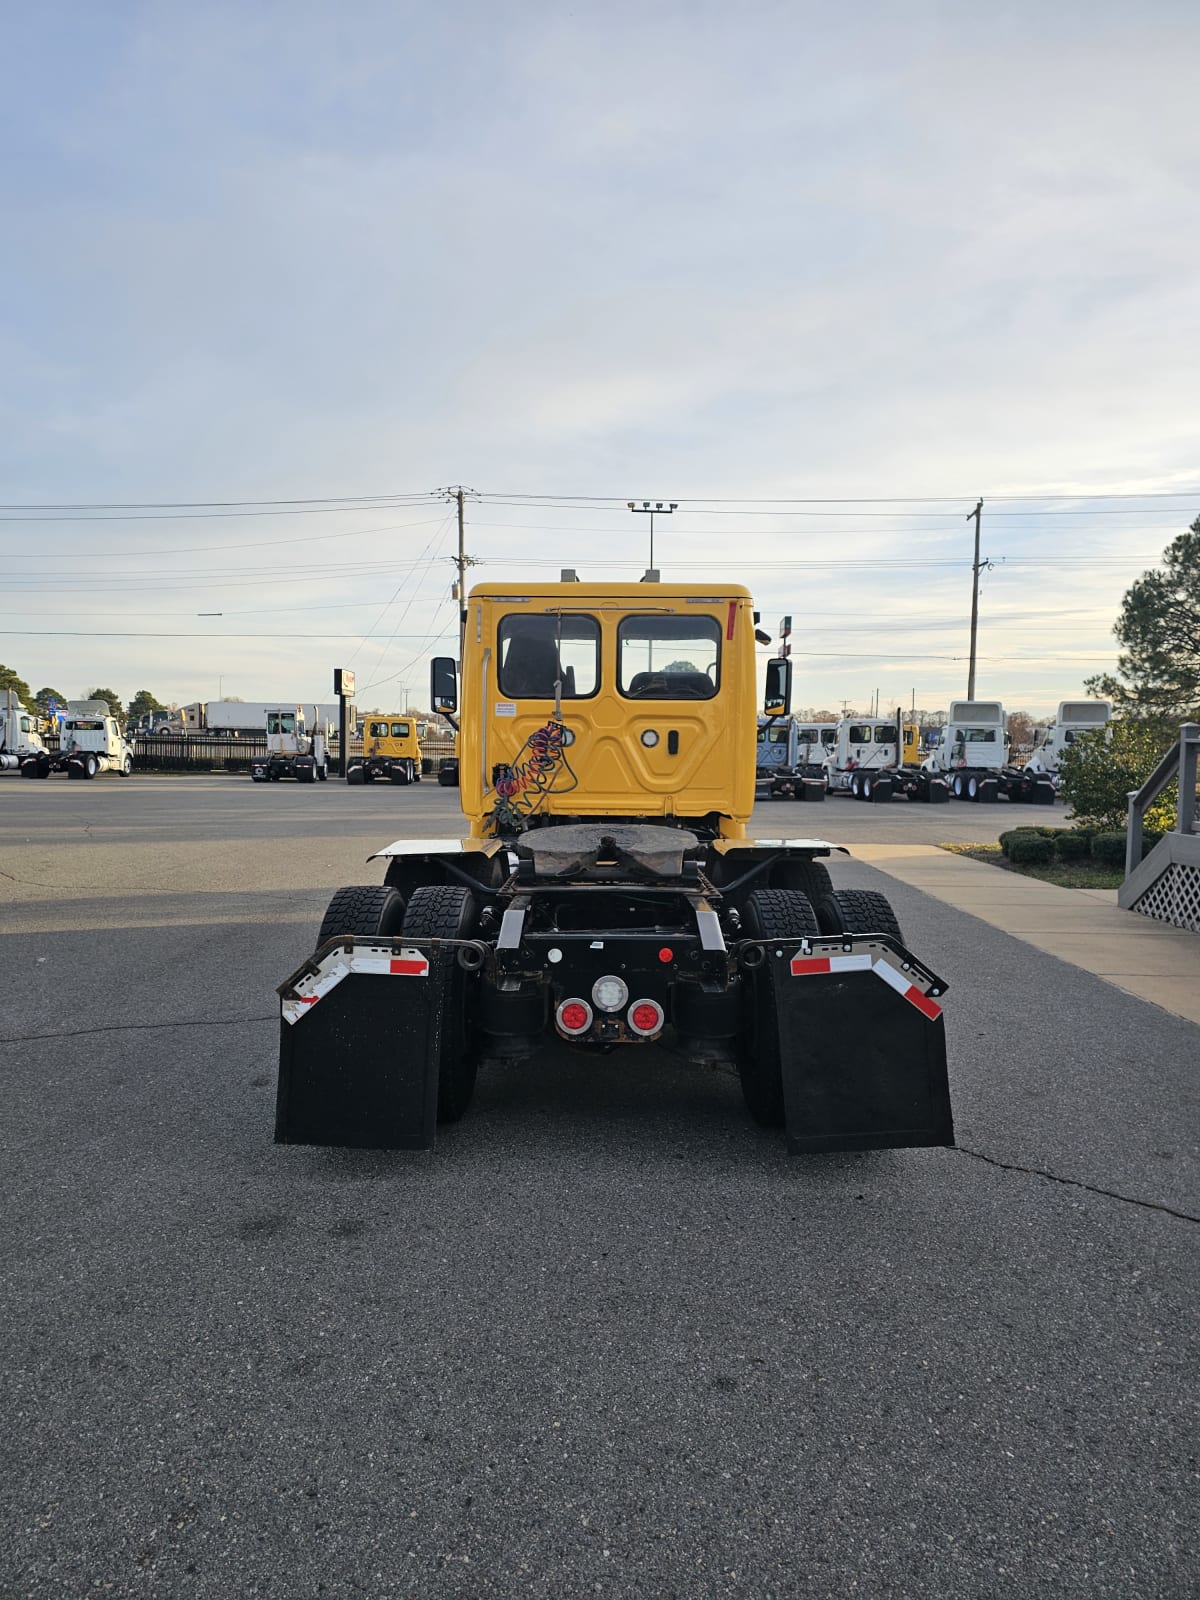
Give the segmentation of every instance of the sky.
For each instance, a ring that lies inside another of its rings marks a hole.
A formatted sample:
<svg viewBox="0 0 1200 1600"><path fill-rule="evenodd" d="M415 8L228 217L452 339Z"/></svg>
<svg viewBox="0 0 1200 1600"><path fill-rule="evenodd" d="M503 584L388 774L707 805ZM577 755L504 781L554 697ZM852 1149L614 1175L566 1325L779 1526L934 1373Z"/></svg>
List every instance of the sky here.
<svg viewBox="0 0 1200 1600"><path fill-rule="evenodd" d="M455 522L445 487L468 485L466 545L478 579L639 576L648 563L648 521L627 500L679 503L654 529L663 579L747 582L769 626L793 616L797 706L944 705L966 691L974 503L983 498L977 693L1042 716L1116 661L1111 627L1125 589L1200 512L1200 124L1195 117L1200 11L1192 3L779 3L422 3L46 3L0 13L0 49L10 66L0 120L0 660L30 682L76 696L95 684L181 703L231 696L329 701L335 665L356 670L361 706L425 702L428 654L453 649Z"/></svg>

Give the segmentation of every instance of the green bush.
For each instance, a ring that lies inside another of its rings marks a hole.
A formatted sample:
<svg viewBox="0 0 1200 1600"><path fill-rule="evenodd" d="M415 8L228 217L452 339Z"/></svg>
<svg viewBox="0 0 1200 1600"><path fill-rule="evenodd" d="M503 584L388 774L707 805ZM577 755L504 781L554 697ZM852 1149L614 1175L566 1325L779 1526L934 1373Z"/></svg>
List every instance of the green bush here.
<svg viewBox="0 0 1200 1600"><path fill-rule="evenodd" d="M1009 859L1015 864L1049 864L1054 858L1054 844L1052 840L1042 837L1039 833L1031 832L1016 834L1010 841L1008 852Z"/></svg>
<svg viewBox="0 0 1200 1600"><path fill-rule="evenodd" d="M1030 824L1022 824L1015 829L1006 831L999 836L999 843L1004 854L1009 855L1011 841L1019 837L1037 836L1054 840L1062 830L1057 828L1041 826Z"/></svg>
<svg viewBox="0 0 1200 1600"><path fill-rule="evenodd" d="M1155 768L1168 745L1161 733L1148 723L1129 719L1113 721L1108 728L1081 734L1063 753L1061 765L1061 791L1075 820L1109 832L1126 827L1129 792L1137 790ZM1176 784L1170 785L1147 812L1146 824L1168 830L1174 824Z"/></svg>
<svg viewBox="0 0 1200 1600"><path fill-rule="evenodd" d="M1124 865L1126 854L1126 832L1105 831L1096 834L1092 841L1091 846L1093 859L1102 864L1114 867L1120 867Z"/></svg>
<svg viewBox="0 0 1200 1600"><path fill-rule="evenodd" d="M1055 842L1059 858L1065 862L1084 860L1091 855L1092 836L1086 831L1060 830Z"/></svg>

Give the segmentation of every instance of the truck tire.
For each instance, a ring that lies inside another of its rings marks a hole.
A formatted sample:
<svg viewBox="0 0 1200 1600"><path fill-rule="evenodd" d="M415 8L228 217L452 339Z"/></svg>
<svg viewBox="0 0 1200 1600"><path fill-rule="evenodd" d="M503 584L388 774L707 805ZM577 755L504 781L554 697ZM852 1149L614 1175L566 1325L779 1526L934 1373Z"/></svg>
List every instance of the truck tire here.
<svg viewBox="0 0 1200 1600"><path fill-rule="evenodd" d="M89 754L84 758L83 771L84 778L91 779L96 777L99 771L99 762L97 757L93 754Z"/></svg>
<svg viewBox="0 0 1200 1600"><path fill-rule="evenodd" d="M346 776L346 783L352 786L362 786L365 782L365 775L363 767L360 765L349 767Z"/></svg>
<svg viewBox="0 0 1200 1600"><path fill-rule="evenodd" d="M328 765L325 763L316 769L316 776L320 782L326 782L328 778Z"/></svg>
<svg viewBox="0 0 1200 1600"><path fill-rule="evenodd" d="M391 768L389 776L392 784L399 786L407 786L410 781L409 772L406 763L394 763Z"/></svg>
<svg viewBox="0 0 1200 1600"><path fill-rule="evenodd" d="M126 753L122 760L118 769L120 775L126 778L130 776L133 770L133 760L130 754Z"/></svg>
<svg viewBox="0 0 1200 1600"><path fill-rule="evenodd" d="M862 778L860 773L856 771L851 774L850 785L850 790L852 797L856 800L862 799Z"/></svg>
<svg viewBox="0 0 1200 1600"><path fill-rule="evenodd" d="M831 892L817 904L816 913L821 932L827 935L873 933L888 933L903 944L903 934L897 917L887 897L875 891L843 891Z"/></svg>
<svg viewBox="0 0 1200 1600"><path fill-rule="evenodd" d="M965 798L966 788L964 777L962 773L955 773L952 778L950 784L951 792L955 798L960 800Z"/></svg>
<svg viewBox="0 0 1200 1600"><path fill-rule="evenodd" d="M437 1115L439 1122L454 1122L462 1118L473 1096L478 1068L478 1045L472 1012L472 988L475 980L453 960L443 964L439 1002L442 1022L438 1067L438 1098ZM458 939L469 938L474 933L478 917L476 902L469 890L455 886L415 888L408 903L401 930L404 937Z"/></svg>
<svg viewBox="0 0 1200 1600"><path fill-rule="evenodd" d="M345 935L390 936L400 933L405 911L403 898L394 889L381 885L361 885L343 888L336 891L324 916L317 938L318 950L327 940Z"/></svg>
<svg viewBox="0 0 1200 1600"><path fill-rule="evenodd" d="M763 1127L781 1127L785 1120L781 1051L776 994L775 961L771 958L745 975L745 1006L743 1028L738 1043L738 1066L744 1101L753 1120ZM818 936L821 930L809 897L797 890L755 890L746 899L742 923L748 937L789 940Z"/></svg>
<svg viewBox="0 0 1200 1600"><path fill-rule="evenodd" d="M827 868L821 861L786 860L777 864L770 872L770 886L776 890L798 891L805 895L813 906L820 900L833 892L833 883Z"/></svg>

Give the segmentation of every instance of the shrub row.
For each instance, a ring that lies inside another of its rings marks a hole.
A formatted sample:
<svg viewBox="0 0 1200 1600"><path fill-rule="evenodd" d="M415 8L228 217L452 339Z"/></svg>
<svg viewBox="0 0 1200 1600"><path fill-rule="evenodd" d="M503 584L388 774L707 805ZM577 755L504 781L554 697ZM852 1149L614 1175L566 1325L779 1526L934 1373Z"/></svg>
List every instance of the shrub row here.
<svg viewBox="0 0 1200 1600"><path fill-rule="evenodd" d="M1057 859L1064 862L1075 862L1090 859L1102 865L1118 867L1125 865L1126 837L1124 832L1095 830L1090 828L1062 829L1031 825L1008 831L1000 835L999 843L1005 855L1016 864L1048 864Z"/></svg>

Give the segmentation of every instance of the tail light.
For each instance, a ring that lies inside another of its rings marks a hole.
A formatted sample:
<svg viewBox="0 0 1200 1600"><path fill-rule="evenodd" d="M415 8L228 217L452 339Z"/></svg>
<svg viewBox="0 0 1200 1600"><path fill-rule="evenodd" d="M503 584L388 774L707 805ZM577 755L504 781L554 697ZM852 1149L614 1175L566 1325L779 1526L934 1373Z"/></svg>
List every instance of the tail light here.
<svg viewBox="0 0 1200 1600"><path fill-rule="evenodd" d="M582 1034L590 1028L593 1018L592 1007L583 998L569 998L560 1003L556 1011L556 1020L560 1031L570 1036Z"/></svg>
<svg viewBox="0 0 1200 1600"><path fill-rule="evenodd" d="M628 1011L627 1021L632 1031L641 1036L646 1037L659 1033L664 1025L665 1018L663 1009L659 1003L651 999L641 999L634 1002Z"/></svg>

